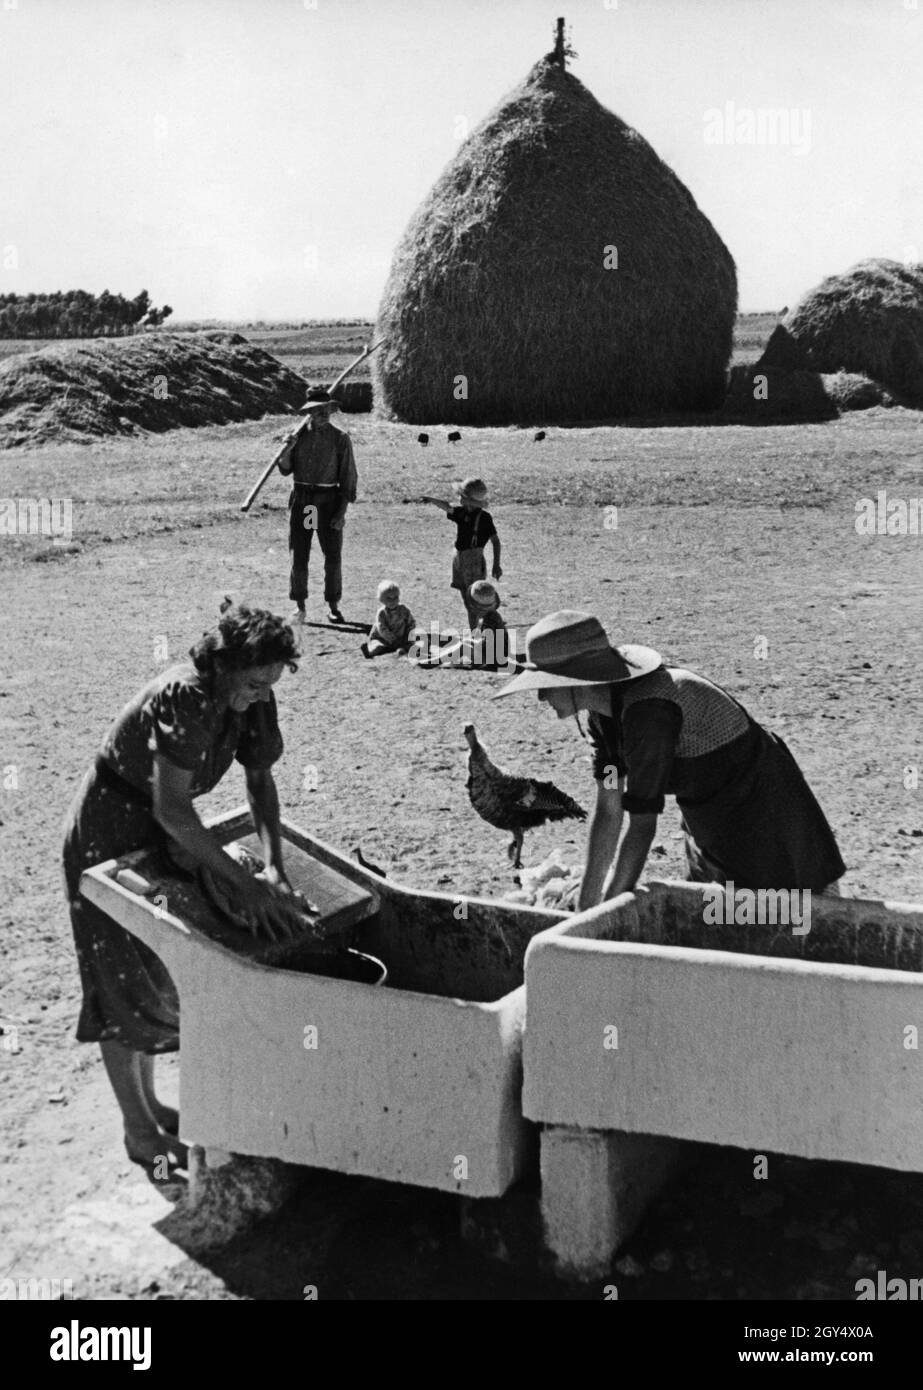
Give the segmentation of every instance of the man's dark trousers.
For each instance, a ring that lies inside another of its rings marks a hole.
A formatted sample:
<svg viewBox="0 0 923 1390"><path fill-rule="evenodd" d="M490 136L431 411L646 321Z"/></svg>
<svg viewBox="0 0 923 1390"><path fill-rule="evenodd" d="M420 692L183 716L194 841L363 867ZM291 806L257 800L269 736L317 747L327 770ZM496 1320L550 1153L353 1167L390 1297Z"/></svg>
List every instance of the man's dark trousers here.
<svg viewBox="0 0 923 1390"><path fill-rule="evenodd" d="M325 574L324 597L328 607L338 609L342 594L342 554L343 530L331 528L331 519L341 511L342 500L338 489L314 489L296 484L290 499L290 537L289 544L292 555L290 578L290 598L297 603L303 603L308 595L308 568L313 536L316 528L324 560ZM316 510L306 512L306 507Z"/></svg>

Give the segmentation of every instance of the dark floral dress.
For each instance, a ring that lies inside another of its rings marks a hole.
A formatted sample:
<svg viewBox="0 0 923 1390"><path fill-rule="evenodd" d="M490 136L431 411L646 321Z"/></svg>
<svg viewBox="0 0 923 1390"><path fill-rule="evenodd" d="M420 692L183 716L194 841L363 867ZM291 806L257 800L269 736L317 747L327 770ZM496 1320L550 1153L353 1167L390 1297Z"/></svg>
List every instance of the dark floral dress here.
<svg viewBox="0 0 923 1390"><path fill-rule="evenodd" d="M76 1035L80 1042L116 1040L137 1051L154 1054L179 1050L179 1006L174 984L157 956L101 910L79 896L79 880L83 869L148 845L166 843L167 836L151 814L151 787L155 752L193 775L191 794L198 797L216 787L235 759L247 769L268 769L280 758L283 748L274 698L252 704L244 714L219 707L208 678L188 662L163 671L127 704L105 736L94 766L88 771L69 811L64 844L64 874L84 998Z"/></svg>

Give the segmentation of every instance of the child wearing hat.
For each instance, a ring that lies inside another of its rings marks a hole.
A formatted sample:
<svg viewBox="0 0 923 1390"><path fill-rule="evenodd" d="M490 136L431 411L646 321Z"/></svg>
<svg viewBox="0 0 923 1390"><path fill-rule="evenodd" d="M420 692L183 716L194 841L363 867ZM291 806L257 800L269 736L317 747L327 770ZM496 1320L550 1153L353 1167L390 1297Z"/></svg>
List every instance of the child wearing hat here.
<svg viewBox="0 0 923 1390"><path fill-rule="evenodd" d="M505 665L512 655L508 646L506 623L500 611L501 598L494 585L487 579L474 582L468 590L467 603L469 611L476 619L471 629L473 664L497 667Z"/></svg>
<svg viewBox="0 0 923 1390"><path fill-rule="evenodd" d="M493 670L508 667L512 654L509 650L508 637L505 622L499 610L500 596L494 585L488 580L480 580L471 585L466 598L466 606L474 619L469 629L457 639L420 664L431 666L470 666Z"/></svg>
<svg viewBox="0 0 923 1390"><path fill-rule="evenodd" d="M506 624L500 612L500 596L495 586L487 578L472 583L468 591L467 605L477 620L472 626L472 631L483 631L489 629L497 631L506 630Z"/></svg>
<svg viewBox="0 0 923 1390"><path fill-rule="evenodd" d="M411 644L412 634L416 624L415 619L408 607L400 602L400 589L394 581L386 580L378 585L377 594L379 606L367 640L359 648L367 659L397 651L406 652Z"/></svg>
<svg viewBox="0 0 923 1390"><path fill-rule="evenodd" d="M460 590L471 628L475 628L481 614L470 602L469 596L471 584L487 578L485 547L489 541L493 548L492 578L498 580L502 577L500 540L490 513L485 510L488 496L486 484L481 479L468 479L458 485L458 501L457 505L426 494L421 500L437 506L446 512L448 520L456 525L456 537L453 558L451 587Z"/></svg>

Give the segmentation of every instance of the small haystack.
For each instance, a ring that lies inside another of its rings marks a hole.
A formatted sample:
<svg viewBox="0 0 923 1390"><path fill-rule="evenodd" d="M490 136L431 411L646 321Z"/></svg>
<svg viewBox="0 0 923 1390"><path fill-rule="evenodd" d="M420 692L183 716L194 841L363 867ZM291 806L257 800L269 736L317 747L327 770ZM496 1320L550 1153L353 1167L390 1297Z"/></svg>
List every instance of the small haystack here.
<svg viewBox="0 0 923 1390"><path fill-rule="evenodd" d="M237 333L216 331L190 334L156 334L48 348L8 358L0 364L0 448L64 440L85 440L97 437L246 420L297 409L305 400L305 380Z"/></svg>
<svg viewBox="0 0 923 1390"><path fill-rule="evenodd" d="M469 136L414 216L397 249L380 308L375 335L388 340L373 362L376 402L388 415L411 422L517 423L606 418L715 408L723 400L736 311L736 273L731 255L686 188L640 135L598 102L551 54Z"/></svg>
<svg viewBox="0 0 923 1390"><path fill-rule="evenodd" d="M786 326L813 369L823 373L857 373L871 379L904 404L923 407L923 265L906 265L892 260L874 259L861 262L845 273L829 277L807 295L787 317Z"/></svg>
<svg viewBox="0 0 923 1390"><path fill-rule="evenodd" d="M820 375L826 394L841 412L867 409L877 406L891 407L897 403L881 384L860 373L839 372Z"/></svg>
<svg viewBox="0 0 923 1390"><path fill-rule="evenodd" d="M838 412L835 404L829 399L820 374L809 367L802 349L791 337L784 325L779 324L774 330L761 356L756 363L736 366L732 370L722 413L725 419L746 424L783 424L816 422L836 418Z"/></svg>
<svg viewBox="0 0 923 1390"><path fill-rule="evenodd" d="M732 369L727 395L722 412L725 419L751 424L777 424L817 422L832 419L842 412L895 404L893 398L879 383L860 373L820 373L812 366L807 352L782 323L773 332L762 355L756 363L737 366Z"/></svg>

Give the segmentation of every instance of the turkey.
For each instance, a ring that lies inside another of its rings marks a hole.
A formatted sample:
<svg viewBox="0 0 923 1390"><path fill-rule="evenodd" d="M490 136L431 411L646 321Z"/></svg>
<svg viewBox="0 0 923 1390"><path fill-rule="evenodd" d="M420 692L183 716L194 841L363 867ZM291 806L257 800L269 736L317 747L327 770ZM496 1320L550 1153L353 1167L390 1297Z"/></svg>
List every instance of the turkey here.
<svg viewBox="0 0 923 1390"><path fill-rule="evenodd" d="M525 830L538 827L548 822L572 818L585 821L587 811L552 783L515 775L493 763L478 739L474 725L466 724L464 733L469 746L467 787L472 806L482 818L495 827L514 832L508 852L514 868L521 868L521 854Z"/></svg>

